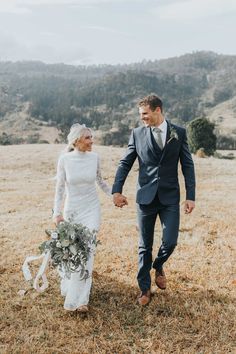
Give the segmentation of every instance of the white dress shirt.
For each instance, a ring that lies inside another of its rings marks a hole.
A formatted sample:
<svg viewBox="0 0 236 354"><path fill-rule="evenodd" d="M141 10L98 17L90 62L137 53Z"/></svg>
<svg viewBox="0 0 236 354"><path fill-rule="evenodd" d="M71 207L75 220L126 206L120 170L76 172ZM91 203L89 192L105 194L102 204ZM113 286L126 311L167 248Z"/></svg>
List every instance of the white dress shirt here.
<svg viewBox="0 0 236 354"><path fill-rule="evenodd" d="M165 119L164 120L159 126L152 126L151 128L154 135L155 135L155 132L153 132L153 129L157 127L158 128L161 130L161 135L163 146L164 147L166 142L167 128L167 123Z"/></svg>

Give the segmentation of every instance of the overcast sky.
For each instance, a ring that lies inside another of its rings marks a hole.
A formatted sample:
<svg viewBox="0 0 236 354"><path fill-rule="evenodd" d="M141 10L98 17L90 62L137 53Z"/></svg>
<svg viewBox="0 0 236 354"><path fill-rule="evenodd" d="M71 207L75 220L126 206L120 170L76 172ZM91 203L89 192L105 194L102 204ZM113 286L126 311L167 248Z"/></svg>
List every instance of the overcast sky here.
<svg viewBox="0 0 236 354"><path fill-rule="evenodd" d="M221 54L236 54L235 36L236 32L236 0L96 0L0 0L0 60L39 60L49 63L62 62L72 64L113 64L138 62L148 58L152 60L171 57L200 50L209 50Z"/></svg>

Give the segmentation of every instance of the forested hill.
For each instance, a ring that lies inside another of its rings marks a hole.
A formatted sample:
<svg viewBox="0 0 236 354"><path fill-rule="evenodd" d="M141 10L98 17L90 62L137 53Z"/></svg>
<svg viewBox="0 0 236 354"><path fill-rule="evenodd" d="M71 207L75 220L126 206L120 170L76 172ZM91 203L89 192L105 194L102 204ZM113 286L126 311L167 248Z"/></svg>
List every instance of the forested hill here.
<svg viewBox="0 0 236 354"><path fill-rule="evenodd" d="M0 62L0 125L6 130L8 120L14 113L14 120L22 119L22 111L27 119L58 127L64 130L74 122L82 122L91 127L102 132L102 142L108 144L117 144L121 145L126 142L130 129L138 124L137 100L150 92L156 92L163 100L166 117L177 124L184 125L189 121L197 117L206 116L216 123L216 132L222 138L218 141L226 141L230 148L236 139L236 56L217 55L211 52L198 52L164 60L146 61L135 64L125 65L75 66L60 64L49 65L39 62Z"/></svg>

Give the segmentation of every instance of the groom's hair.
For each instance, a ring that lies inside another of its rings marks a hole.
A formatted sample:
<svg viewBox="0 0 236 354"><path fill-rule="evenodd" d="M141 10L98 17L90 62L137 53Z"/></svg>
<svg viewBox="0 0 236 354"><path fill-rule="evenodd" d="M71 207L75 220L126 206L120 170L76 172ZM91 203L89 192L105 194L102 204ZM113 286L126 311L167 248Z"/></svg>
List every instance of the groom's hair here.
<svg viewBox="0 0 236 354"><path fill-rule="evenodd" d="M150 94L143 98L138 102L138 106L149 106L152 111L153 111L158 107L160 107L162 113L162 100L155 94Z"/></svg>

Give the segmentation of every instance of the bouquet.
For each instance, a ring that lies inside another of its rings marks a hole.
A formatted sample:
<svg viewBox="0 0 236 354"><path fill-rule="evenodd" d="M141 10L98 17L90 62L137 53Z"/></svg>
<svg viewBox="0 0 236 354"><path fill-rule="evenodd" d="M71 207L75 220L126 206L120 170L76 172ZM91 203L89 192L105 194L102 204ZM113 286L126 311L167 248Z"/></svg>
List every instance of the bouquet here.
<svg viewBox="0 0 236 354"><path fill-rule="evenodd" d="M97 244L96 239L96 230L91 231L85 226L81 224L77 224L66 221L63 221L57 225L56 230L45 230L46 234L52 238L44 242L39 246L41 253L45 253L49 250L53 267L59 267L59 270L65 272L66 276L70 277L70 272L80 272L81 279L86 279L89 277L89 273L86 268L86 264L92 251Z"/></svg>

